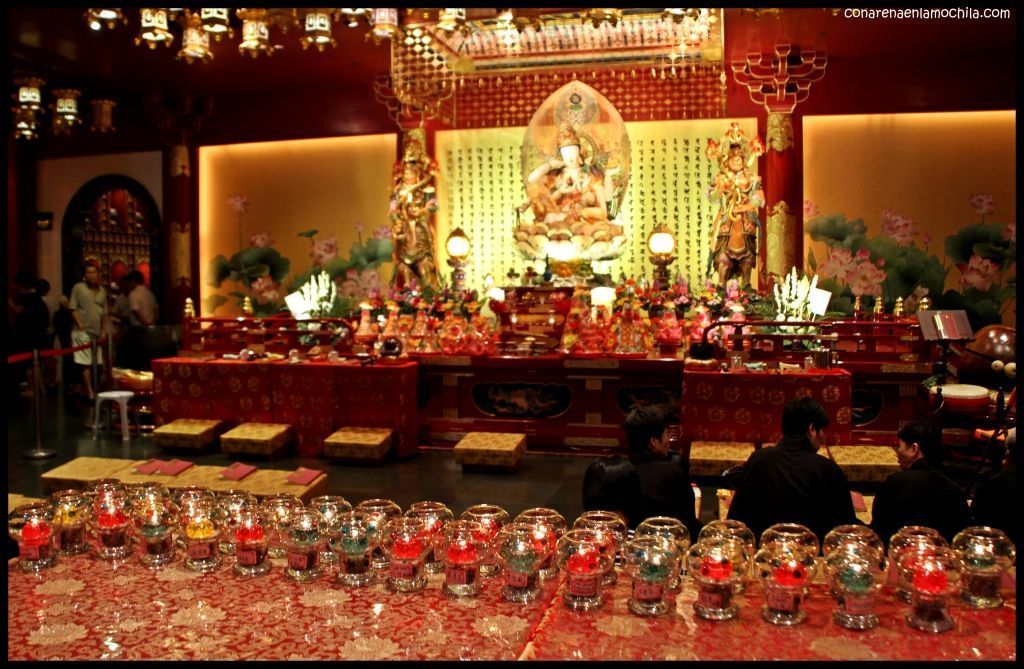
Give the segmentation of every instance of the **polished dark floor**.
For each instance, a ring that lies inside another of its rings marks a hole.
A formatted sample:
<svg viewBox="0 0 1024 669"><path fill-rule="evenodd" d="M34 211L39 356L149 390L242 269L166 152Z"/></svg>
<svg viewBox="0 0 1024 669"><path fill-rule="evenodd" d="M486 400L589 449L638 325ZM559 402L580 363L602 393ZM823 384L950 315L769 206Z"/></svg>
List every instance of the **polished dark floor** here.
<svg viewBox="0 0 1024 669"><path fill-rule="evenodd" d="M444 502L457 514L472 504L484 502L500 505L513 515L530 507L553 507L571 521L582 512L581 484L584 471L593 458L580 455L549 455L527 454L520 469L510 474L464 472L454 461L450 450L421 449L417 455L406 460L374 466L354 466L338 465L317 458L283 457L273 460L247 460L258 467L287 470L302 466L326 470L330 493L342 495L352 503L375 497L392 499L405 509L414 501L433 500ZM133 436L126 446L118 433L101 434L97 441L92 440L92 431L84 426L90 412L80 401L63 397L45 397L41 402L41 446L57 452L53 457L38 460L25 458L23 453L35 447L34 424L31 400L19 397L8 402L8 491L32 497L44 496L39 475L79 456L137 459L181 457L202 465L231 465L239 456L214 452L203 454L169 454L154 446L149 436ZM702 519L705 523L715 515L715 487L702 487Z"/></svg>

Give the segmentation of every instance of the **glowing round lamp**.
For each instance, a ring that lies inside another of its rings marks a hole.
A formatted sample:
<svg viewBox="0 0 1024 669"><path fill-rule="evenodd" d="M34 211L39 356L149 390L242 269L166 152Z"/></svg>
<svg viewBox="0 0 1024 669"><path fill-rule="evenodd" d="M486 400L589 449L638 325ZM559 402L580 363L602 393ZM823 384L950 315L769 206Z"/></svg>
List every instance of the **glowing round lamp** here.
<svg viewBox="0 0 1024 669"><path fill-rule="evenodd" d="M449 235L446 242L446 249L450 258L458 260L465 260L469 253L470 249L470 243L468 238L460 228L456 228Z"/></svg>
<svg viewBox="0 0 1024 669"><path fill-rule="evenodd" d="M670 274L667 267L675 260L676 242L675 238L669 229L663 223L659 223L652 231L647 240L648 248L651 254L651 262L655 265L654 280L657 288L667 288L670 282Z"/></svg>

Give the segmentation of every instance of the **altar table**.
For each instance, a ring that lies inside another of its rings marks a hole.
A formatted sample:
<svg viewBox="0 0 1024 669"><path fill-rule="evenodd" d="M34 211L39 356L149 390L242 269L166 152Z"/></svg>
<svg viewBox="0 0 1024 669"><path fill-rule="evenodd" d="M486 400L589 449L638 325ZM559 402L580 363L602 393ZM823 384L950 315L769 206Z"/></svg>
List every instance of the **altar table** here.
<svg viewBox="0 0 1024 669"><path fill-rule="evenodd" d="M323 451L323 439L340 427L382 427L394 430L396 456L415 454L417 447L417 364L413 362L364 366L356 363L306 362L295 364L280 360L247 362L233 360L185 358L156 359L153 363L154 379L154 413L164 423L179 418L204 418L240 422L267 422L291 424L296 434L299 456L320 456Z"/></svg>
<svg viewBox="0 0 1024 669"><path fill-rule="evenodd" d="M849 631L832 623L834 604L822 586L813 586L804 604L809 615L804 623L788 629L762 621L759 610L764 600L759 586L748 585L748 592L737 597L739 617L733 621L713 622L697 618L692 608L698 594L692 581L686 578L669 614L651 620L635 616L626 609L632 581L621 574L617 584L606 592L608 597L602 609L590 614L575 613L563 607L558 594L523 654L524 659L622 660L660 659L673 660L925 660L986 659L1012 660L1016 658L1016 629L1015 594L1006 589L1007 605L997 610L975 611L955 601L949 606L957 627L943 634L924 633L910 628L903 619L910 607L886 591L879 604L880 627L866 632Z"/></svg>
<svg viewBox="0 0 1024 669"><path fill-rule="evenodd" d="M823 405L831 420L826 432L830 443L851 443L851 374L843 369L790 372L768 371L756 372L747 370L731 372L686 370L683 375L681 417L681 440L694 441L775 443L781 439L781 417L784 406L791 400L802 397L812 397Z"/></svg>

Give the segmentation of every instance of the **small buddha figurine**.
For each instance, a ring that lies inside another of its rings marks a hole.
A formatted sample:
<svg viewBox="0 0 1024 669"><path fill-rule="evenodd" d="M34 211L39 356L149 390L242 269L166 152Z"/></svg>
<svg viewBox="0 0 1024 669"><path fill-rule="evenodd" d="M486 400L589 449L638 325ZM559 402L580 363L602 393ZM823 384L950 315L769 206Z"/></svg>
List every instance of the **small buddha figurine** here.
<svg viewBox="0 0 1024 669"><path fill-rule="evenodd" d="M355 334L356 341L367 341L376 338L371 319L371 312L368 306L364 305L361 311L360 322Z"/></svg>

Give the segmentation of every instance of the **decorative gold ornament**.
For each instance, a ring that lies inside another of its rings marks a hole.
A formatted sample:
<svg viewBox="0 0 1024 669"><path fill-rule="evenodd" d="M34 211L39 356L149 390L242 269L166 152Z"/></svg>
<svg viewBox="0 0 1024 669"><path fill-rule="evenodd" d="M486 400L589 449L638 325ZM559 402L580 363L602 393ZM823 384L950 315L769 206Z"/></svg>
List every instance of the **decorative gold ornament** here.
<svg viewBox="0 0 1024 669"><path fill-rule="evenodd" d="M233 36L233 30L230 25L229 14L229 8L201 8L199 13L202 30L212 36L214 40L219 42L223 36L227 35L229 38Z"/></svg>
<svg viewBox="0 0 1024 669"><path fill-rule="evenodd" d="M97 99L89 101L92 108L92 124L89 130L104 134L115 130L112 117L113 111L117 104L114 100L106 99Z"/></svg>
<svg viewBox="0 0 1024 669"><path fill-rule="evenodd" d="M324 51L327 46L336 47L336 42L332 36L332 22L330 13L322 10L309 11L305 16L304 23L305 34L299 39L304 50L313 45L320 52Z"/></svg>
<svg viewBox="0 0 1024 669"><path fill-rule="evenodd" d="M598 28L607 21L614 29L622 19L623 15L622 9L610 8L595 8L589 10L583 18L584 23L591 23L594 28Z"/></svg>
<svg viewBox="0 0 1024 669"><path fill-rule="evenodd" d="M183 33L181 50L177 54L177 59L184 59L189 65L196 61L203 63L212 61L213 55L209 48L210 42L210 34L203 29L202 20L198 14L190 12L186 20L186 26Z"/></svg>
<svg viewBox="0 0 1024 669"><path fill-rule="evenodd" d="M121 9L111 8L100 8L96 9L88 9L86 13L87 21L90 28L96 32L104 28L112 30L120 23L127 24L127 17L125 17Z"/></svg>
<svg viewBox="0 0 1024 669"><path fill-rule="evenodd" d="M769 112L767 118L767 129L766 138L768 149L781 153L794 146L794 133L792 121L792 114L781 112Z"/></svg>
<svg viewBox="0 0 1024 669"><path fill-rule="evenodd" d="M184 306L184 314L183 314L185 318L194 318L196 314L195 313L194 304L192 298L186 298Z"/></svg>
<svg viewBox="0 0 1024 669"><path fill-rule="evenodd" d="M170 46L174 38L168 27L169 20L168 15L168 10L163 8L144 8L140 10L141 22L141 32L135 39L136 45L146 44L149 48L154 49L159 45Z"/></svg>
<svg viewBox="0 0 1024 669"><path fill-rule="evenodd" d="M917 312L926 311L930 310L932 305L931 299L929 297L925 296L918 301L916 310Z"/></svg>
<svg viewBox="0 0 1024 669"><path fill-rule="evenodd" d="M786 201L780 200L769 210L766 229L766 269L768 273L784 276L788 269L797 265L794 250L787 240L787 234L795 225L796 219Z"/></svg>
<svg viewBox="0 0 1024 669"><path fill-rule="evenodd" d="M853 308L854 312L860 312L863 310L862 303L862 296L858 295L855 296Z"/></svg>
<svg viewBox="0 0 1024 669"><path fill-rule="evenodd" d="M904 302L902 297L897 297L894 305L893 314L894 317L902 317L904 314Z"/></svg>
<svg viewBox="0 0 1024 669"><path fill-rule="evenodd" d="M55 100L51 107L53 114L53 134L69 135L72 128L81 123L78 107L77 98L81 95L80 91L73 89L57 89L53 91Z"/></svg>
<svg viewBox="0 0 1024 669"><path fill-rule="evenodd" d="M876 315L880 315L884 314L884 301L881 296L875 298L873 312Z"/></svg>
<svg viewBox="0 0 1024 669"><path fill-rule="evenodd" d="M252 316L254 312L251 298L249 296L245 296L243 302L242 309L243 315L248 316Z"/></svg>

